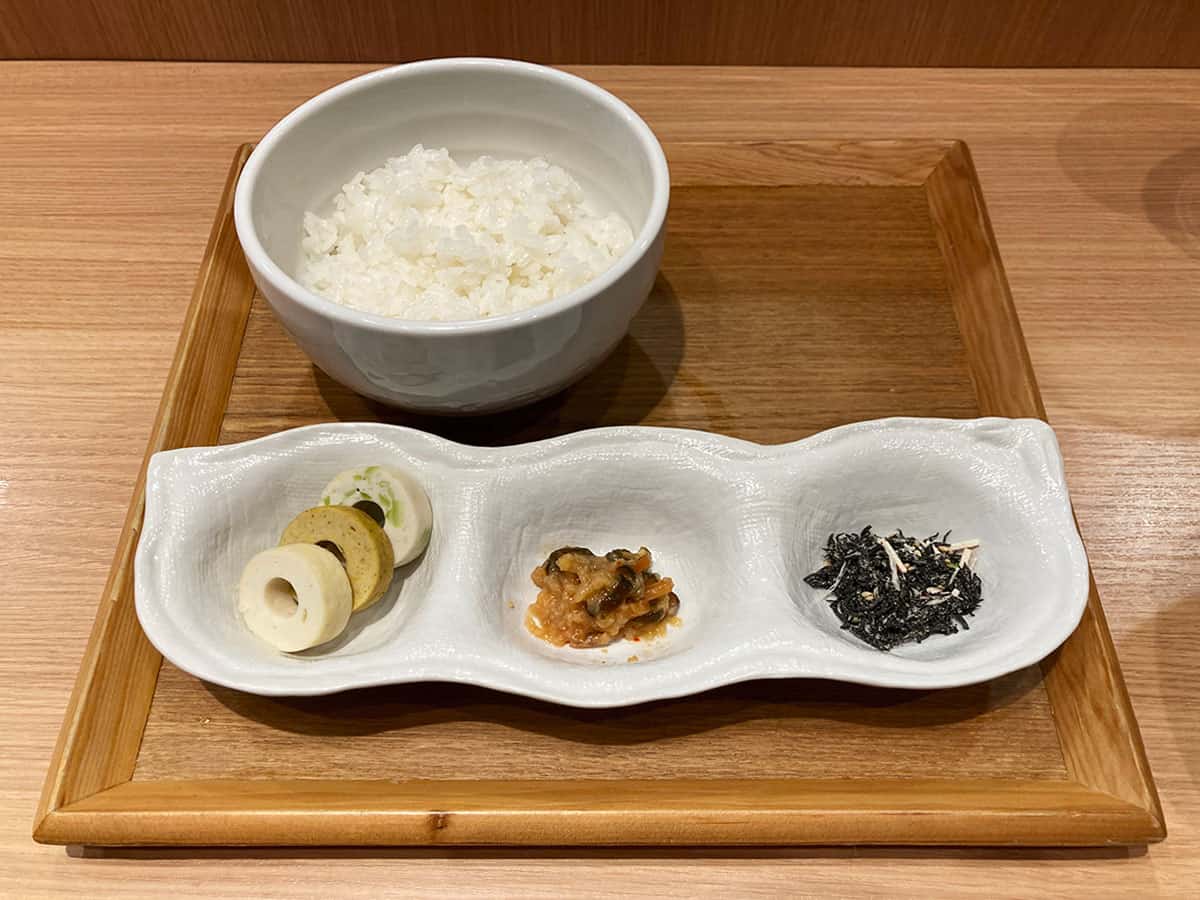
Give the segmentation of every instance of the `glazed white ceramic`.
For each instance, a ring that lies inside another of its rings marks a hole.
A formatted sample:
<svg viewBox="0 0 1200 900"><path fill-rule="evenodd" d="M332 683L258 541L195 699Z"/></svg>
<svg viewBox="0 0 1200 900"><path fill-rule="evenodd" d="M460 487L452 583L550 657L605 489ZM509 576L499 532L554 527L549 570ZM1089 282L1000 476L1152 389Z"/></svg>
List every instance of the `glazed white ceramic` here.
<svg viewBox="0 0 1200 900"><path fill-rule="evenodd" d="M349 388L386 403L426 412L468 414L514 406L554 393L595 367L619 342L652 287L661 257L670 178L662 148L644 121L619 99L589 82L553 69L517 61L486 59L447 59L413 63L376 71L340 84L306 102L274 126L251 154L240 177L235 198L236 229L255 282L286 330L318 367ZM572 173L602 212L618 211L634 229L635 243L613 267L585 287L533 309L489 319L442 323L405 321L362 312L327 301L301 286L293 277L299 263L303 212L327 210L340 189L356 172L377 168L389 157L407 153L415 143L448 148L460 162L484 154L512 158L542 156Z"/></svg>
<svg viewBox="0 0 1200 900"><path fill-rule="evenodd" d="M1058 646L1078 624L1088 593L1088 565L1073 519L1054 433L1039 420L962 420L889 419L842 427L790 445L764 446L702 432L635 427L599 429L497 450L462 446L407 428L373 423L308 426L237 445L159 452L149 464L145 518L135 571L137 613L149 639L172 663L204 680L263 695L310 695L381 684L437 680L475 684L573 706L606 707L676 696L753 678L816 677L905 688L948 687L983 681L1034 663ZM410 468L430 494L435 518L431 544L423 556L401 569L386 599L353 618L342 638L294 656L278 653L249 634L238 618L234 593L242 567L257 551L274 544L289 519L319 499L322 485L343 468L381 462ZM983 540L975 565L986 597L966 631L881 653L843 632L821 593L801 581L821 564L827 534L866 526L923 535L953 527L955 537ZM675 580L682 622L660 639L585 651L554 648L528 634L522 618L537 593L528 575L555 547L585 545L596 551L645 545L653 551L655 570Z"/></svg>

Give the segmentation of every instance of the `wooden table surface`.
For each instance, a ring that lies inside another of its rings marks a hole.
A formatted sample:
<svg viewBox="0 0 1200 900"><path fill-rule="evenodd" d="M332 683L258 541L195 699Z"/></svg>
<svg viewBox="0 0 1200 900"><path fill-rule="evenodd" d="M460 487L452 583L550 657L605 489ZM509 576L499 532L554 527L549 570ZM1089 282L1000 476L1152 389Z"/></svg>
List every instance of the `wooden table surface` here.
<svg viewBox="0 0 1200 900"><path fill-rule="evenodd" d="M3 62L0 69L0 566L8 583L0 612L0 890L4 896L254 896L515 895L548 898L587 888L639 895L922 894L937 888L952 894L1050 896L1065 893L1183 895L1200 873L1200 521L1200 71L1014 71L581 68L576 70L625 97L664 139L898 137L963 138L972 149L1049 414L1059 433L1076 508L1163 801L1170 837L1150 849L1075 852L834 850L516 852L434 851L84 851L34 845L29 834L36 799L101 590L231 153L309 95L364 69L356 66Z"/></svg>

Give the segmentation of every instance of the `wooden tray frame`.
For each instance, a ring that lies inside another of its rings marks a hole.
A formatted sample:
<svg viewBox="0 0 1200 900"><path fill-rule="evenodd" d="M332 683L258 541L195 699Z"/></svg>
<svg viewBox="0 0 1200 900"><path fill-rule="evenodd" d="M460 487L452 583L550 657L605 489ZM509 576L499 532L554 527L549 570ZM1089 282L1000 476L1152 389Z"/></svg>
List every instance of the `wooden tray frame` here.
<svg viewBox="0 0 1200 900"><path fill-rule="evenodd" d="M1094 582L1081 624L1069 640L1041 665L1068 774L1067 780L708 780L574 783L535 781L131 781L161 662L139 626L134 608L132 564L144 510L144 467L139 477L40 801L33 833L37 842L109 845L500 845L692 844L785 845L809 844L1098 845L1158 841L1166 835L1161 808ZM982 414L1046 417L969 153L954 140L689 145L686 164L673 170L676 182L702 184L711 172L741 172L749 184L769 184L781 153L787 157L789 182L924 186ZM146 453L217 440L255 290L233 230L233 188L252 145L242 145L233 161Z"/></svg>

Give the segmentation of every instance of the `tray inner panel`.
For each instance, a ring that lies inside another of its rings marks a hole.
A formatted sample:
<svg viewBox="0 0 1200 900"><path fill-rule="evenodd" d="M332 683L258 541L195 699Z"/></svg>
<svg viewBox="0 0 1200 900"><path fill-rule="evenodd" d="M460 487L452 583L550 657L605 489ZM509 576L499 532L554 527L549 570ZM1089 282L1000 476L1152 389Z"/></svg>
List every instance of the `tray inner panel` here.
<svg viewBox="0 0 1200 900"><path fill-rule="evenodd" d="M310 365L257 297L249 321L220 441L241 441L289 427L335 420L376 420L411 425L471 444L501 444L537 439L589 427L636 423L706 429L769 444L792 440L838 424L891 415L970 417L978 412L923 188L800 185L780 187L712 186L674 188L665 259L656 289L615 354L577 386L529 408L483 418L430 418L399 413L351 393ZM894 777L1065 778L1065 770L1051 711L1036 667L984 685L939 692L888 691L816 681L784 680L738 685L694 697L608 711L580 711L452 685L412 685L300 700L260 698L202 684L164 662L135 770L134 779L231 778L533 779Z"/></svg>

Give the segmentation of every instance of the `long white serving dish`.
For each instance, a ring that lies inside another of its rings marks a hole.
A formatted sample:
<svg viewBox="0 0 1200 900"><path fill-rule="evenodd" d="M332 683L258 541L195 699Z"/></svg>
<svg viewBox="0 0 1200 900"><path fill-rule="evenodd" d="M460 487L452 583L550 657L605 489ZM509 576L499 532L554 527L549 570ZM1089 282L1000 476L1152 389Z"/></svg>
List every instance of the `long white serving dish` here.
<svg viewBox="0 0 1200 900"><path fill-rule="evenodd" d="M182 449L155 454L149 466L145 518L134 569L137 613L148 638L174 665L206 681L262 695L313 695L384 684L435 681L463 682L579 707L612 707L689 694L748 679L814 677L901 688L943 688L984 681L1035 663L1056 648L1076 627L1088 598L1088 566L1072 514L1057 442L1051 427L1037 420L892 418L839 427L787 445L765 446L709 433L645 427L602 428L503 449L469 447L395 425L348 423L309 426L234 445ZM399 571L386 599L354 617L340 639L302 654L279 654L248 633L238 618L235 593L242 565L258 551L273 545L291 517L319 501L322 486L340 470L372 462L405 466L415 473L431 497L436 522L426 554ZM983 541L973 565L982 580L984 601L965 631L880 653L841 629L824 596L801 579L822 565L827 535L871 525L882 535L897 527L919 537L952 528L956 537ZM660 639L587 650L551 647L525 630L524 614L537 593L529 574L557 546L651 548L656 571L675 580L681 622Z"/></svg>

